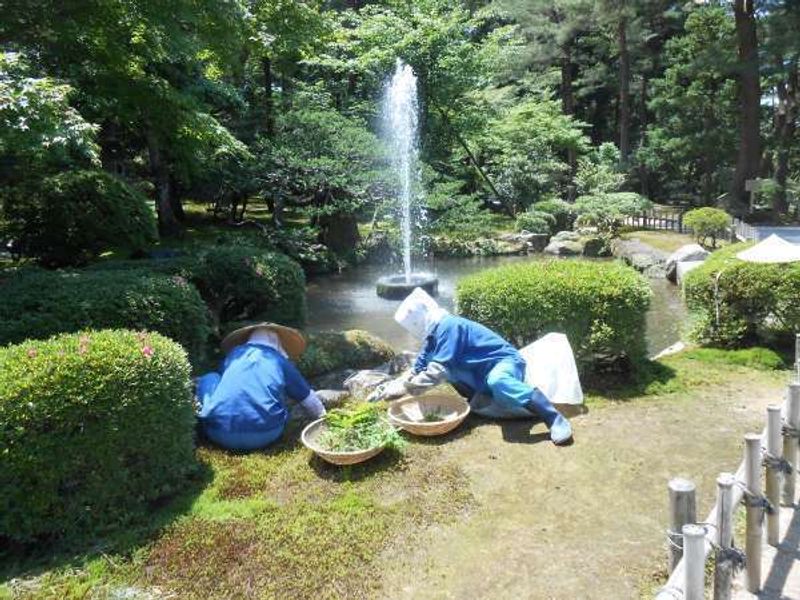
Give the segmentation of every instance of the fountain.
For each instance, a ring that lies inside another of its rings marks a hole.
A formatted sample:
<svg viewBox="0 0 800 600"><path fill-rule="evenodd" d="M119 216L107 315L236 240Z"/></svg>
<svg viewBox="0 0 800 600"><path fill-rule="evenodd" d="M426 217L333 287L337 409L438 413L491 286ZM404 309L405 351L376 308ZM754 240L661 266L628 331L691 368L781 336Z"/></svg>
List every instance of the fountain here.
<svg viewBox="0 0 800 600"><path fill-rule="evenodd" d="M392 155L392 165L399 182L399 208L402 237L403 273L380 278L377 283L377 292L379 296L389 299L402 299L416 287L421 287L434 296L438 290L438 279L430 274L412 272L412 233L414 217L418 207L415 201L420 191L418 160L418 120L417 79L411 67L398 59L393 77L387 87L383 103L383 114L385 134L390 143Z"/></svg>

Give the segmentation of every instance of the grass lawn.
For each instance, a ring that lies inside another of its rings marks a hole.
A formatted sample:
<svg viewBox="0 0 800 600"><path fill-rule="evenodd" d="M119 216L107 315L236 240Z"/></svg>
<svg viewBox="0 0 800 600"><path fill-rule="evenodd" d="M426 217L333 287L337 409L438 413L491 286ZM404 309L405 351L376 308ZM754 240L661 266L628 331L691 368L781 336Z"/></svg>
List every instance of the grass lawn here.
<svg viewBox="0 0 800 600"><path fill-rule="evenodd" d="M736 466L742 434L760 425L765 404L779 400L787 374L770 352L694 351L655 362L626 388L590 393L586 413L574 417L576 444L558 449L548 442L542 425L521 421L498 424L475 418L450 435L428 440L413 438L402 455L387 453L364 465L341 469L324 464L297 443L297 430L268 451L237 455L204 446L197 450L204 469L184 495L153 511L150 523L102 539L22 551L0 547L0 598L460 598L464 597L633 598L647 594L663 575L666 480L679 474L699 481L701 514L711 506L716 473ZM625 535L618 535L623 520Z"/></svg>
<svg viewBox="0 0 800 600"><path fill-rule="evenodd" d="M676 232L668 231L640 230L625 233L621 236L625 239L637 238L642 242L667 253L671 253L685 245L695 243L695 239L690 234L680 234ZM723 240L717 240L717 249L724 246L728 243Z"/></svg>

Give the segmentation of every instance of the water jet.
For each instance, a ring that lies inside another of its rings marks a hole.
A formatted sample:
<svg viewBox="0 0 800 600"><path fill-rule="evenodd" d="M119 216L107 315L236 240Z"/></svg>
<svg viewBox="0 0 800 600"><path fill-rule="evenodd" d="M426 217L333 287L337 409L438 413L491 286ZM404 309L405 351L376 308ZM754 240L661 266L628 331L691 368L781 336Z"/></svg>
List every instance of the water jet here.
<svg viewBox="0 0 800 600"><path fill-rule="evenodd" d="M438 279L433 275L425 273L415 273L412 268L412 237L415 215L419 215L418 197L421 191L418 154L418 121L419 111L417 95L417 78L412 68L398 59L394 73L387 87L383 102L383 114L385 134L391 147L392 165L398 180L398 204L402 238L403 273L379 278L376 288L377 294L383 298L402 299L416 287L422 287L432 295L438 292Z"/></svg>

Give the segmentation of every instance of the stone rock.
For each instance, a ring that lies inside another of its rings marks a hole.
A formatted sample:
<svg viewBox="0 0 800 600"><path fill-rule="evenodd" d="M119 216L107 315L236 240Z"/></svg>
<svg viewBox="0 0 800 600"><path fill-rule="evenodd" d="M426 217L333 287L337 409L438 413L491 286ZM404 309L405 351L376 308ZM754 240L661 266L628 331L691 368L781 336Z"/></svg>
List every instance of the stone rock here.
<svg viewBox="0 0 800 600"><path fill-rule="evenodd" d="M580 234L576 232L572 231L562 231L557 233L551 238L551 242L554 241L562 242L566 241L575 242L579 242L581 238Z"/></svg>
<svg viewBox="0 0 800 600"><path fill-rule="evenodd" d="M364 398L378 386L392 379L390 375L384 372L376 370L361 370L353 374L344 381L344 387L352 397Z"/></svg>
<svg viewBox="0 0 800 600"><path fill-rule="evenodd" d="M496 254L501 255L512 255L525 254L527 251L527 243L518 239L514 241L495 240L496 250Z"/></svg>
<svg viewBox="0 0 800 600"><path fill-rule="evenodd" d="M649 359L652 360L657 360L664 357L679 353L686 349L686 345L683 341L679 341L674 344L668 347Z"/></svg>
<svg viewBox="0 0 800 600"><path fill-rule="evenodd" d="M634 238L629 240L619 239L612 240L611 248L612 254L649 277L663 277L667 254Z"/></svg>
<svg viewBox="0 0 800 600"><path fill-rule="evenodd" d="M683 246L674 252L667 258L666 265L666 278L674 283L678 281L677 267L679 262L702 262L711 254L698 244L688 244Z"/></svg>
<svg viewBox="0 0 800 600"><path fill-rule="evenodd" d="M552 239L544 250L545 253L561 256L573 256L582 254L583 250L583 244L578 241L565 240L563 241Z"/></svg>
<svg viewBox="0 0 800 600"><path fill-rule="evenodd" d="M345 390L340 390L323 389L317 390L317 394L324 405L327 409L336 408L342 405L350 396L349 392Z"/></svg>
<svg viewBox="0 0 800 600"><path fill-rule="evenodd" d="M696 261L682 261L677 263L676 270L676 282L681 285L686 275L692 270L702 265L706 261L700 260Z"/></svg>
<svg viewBox="0 0 800 600"><path fill-rule="evenodd" d="M594 257L607 256L609 252L606 242L603 238L596 236L583 238L583 255L589 257Z"/></svg>
<svg viewBox="0 0 800 600"><path fill-rule="evenodd" d="M548 234L530 233L527 238L527 243L530 251L537 252L543 252L546 247L547 247L550 237Z"/></svg>
<svg viewBox="0 0 800 600"><path fill-rule="evenodd" d="M412 366L416 358L415 352L405 351L398 354L392 359L384 365L375 369L393 376L401 374Z"/></svg>

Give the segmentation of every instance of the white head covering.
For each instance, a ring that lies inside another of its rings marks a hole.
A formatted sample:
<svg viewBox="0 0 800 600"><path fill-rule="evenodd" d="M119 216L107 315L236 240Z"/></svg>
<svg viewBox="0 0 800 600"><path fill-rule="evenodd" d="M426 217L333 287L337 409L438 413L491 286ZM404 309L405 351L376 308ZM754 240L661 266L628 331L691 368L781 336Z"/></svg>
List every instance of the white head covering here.
<svg viewBox="0 0 800 600"><path fill-rule="evenodd" d="M399 306L394 316L395 321L415 337L422 340L430 331L448 312L440 307L432 297L421 288L417 287L412 292Z"/></svg>
<svg viewBox="0 0 800 600"><path fill-rule="evenodd" d="M282 345L279 336L274 330L263 327L259 327L252 332L249 337L248 342L267 346L272 348L279 352L282 356L287 357L287 354Z"/></svg>

